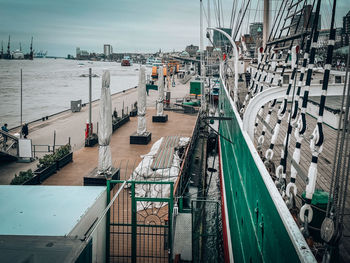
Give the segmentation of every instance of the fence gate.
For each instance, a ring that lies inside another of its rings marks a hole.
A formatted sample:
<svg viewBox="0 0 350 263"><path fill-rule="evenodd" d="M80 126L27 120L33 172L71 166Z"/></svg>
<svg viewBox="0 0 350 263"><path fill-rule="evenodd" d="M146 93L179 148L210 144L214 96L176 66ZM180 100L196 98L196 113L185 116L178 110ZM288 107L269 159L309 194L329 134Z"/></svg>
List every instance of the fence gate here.
<svg viewBox="0 0 350 263"><path fill-rule="evenodd" d="M115 201L110 210L109 222L107 222L107 255L109 258L108 262L170 262L172 256L171 252L172 244L172 227L173 193L173 182L128 181L126 185ZM116 180L110 181L110 197L114 195L124 181Z"/></svg>

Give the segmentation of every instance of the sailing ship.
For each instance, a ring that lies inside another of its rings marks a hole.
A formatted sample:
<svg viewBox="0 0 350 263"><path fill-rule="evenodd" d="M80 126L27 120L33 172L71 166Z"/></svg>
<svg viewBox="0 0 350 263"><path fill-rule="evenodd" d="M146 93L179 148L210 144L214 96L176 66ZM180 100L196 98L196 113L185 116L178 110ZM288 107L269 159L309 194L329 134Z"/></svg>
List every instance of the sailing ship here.
<svg viewBox="0 0 350 263"><path fill-rule="evenodd" d="M321 5L326 3L320 0L311 1L290 0L280 2L277 14L269 30L268 1L264 1L264 39L261 48L257 47L258 59L255 64L252 58L249 64L244 64L238 43L245 49L245 43L234 42L245 16L238 17L236 30L229 34L219 28L210 28L231 41L230 51L234 58L222 60L220 64L219 128L218 127L224 243L226 262L314 262L318 261L329 262L341 260L346 261L349 244L344 234L348 220L344 212L349 206L345 199L348 187L349 165L348 131L344 127L349 127L349 91L347 74L331 70L333 52L336 32L334 26L336 1L332 1L331 9L332 13L328 26L330 31L324 69L314 68L319 29ZM338 115L329 113L326 104L330 96L338 96L342 102L339 108ZM243 82L238 81L243 72L240 68L241 64L252 74L252 80L246 89ZM201 59L202 77L205 78L205 58L202 54ZM239 11L244 14L249 7L249 2ZM338 123L331 128L331 119L337 119ZM345 249L339 249L340 241ZM202 107L203 112L207 106Z"/></svg>
<svg viewBox="0 0 350 263"><path fill-rule="evenodd" d="M10 35L8 39L7 51L5 54L4 51L3 42L1 42L1 48L0 55L0 59L13 59L17 60L24 59L32 60L33 58L33 37L31 38L30 51L29 53L23 53L22 50L21 43L18 45L20 45L19 49L16 50L11 52L10 45L10 39L11 41Z"/></svg>

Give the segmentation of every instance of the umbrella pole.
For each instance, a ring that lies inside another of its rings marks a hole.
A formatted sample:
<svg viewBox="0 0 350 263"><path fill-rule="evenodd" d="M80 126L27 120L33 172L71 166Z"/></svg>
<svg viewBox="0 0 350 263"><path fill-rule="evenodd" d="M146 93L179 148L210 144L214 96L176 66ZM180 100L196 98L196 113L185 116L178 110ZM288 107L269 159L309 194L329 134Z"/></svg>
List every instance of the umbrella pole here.
<svg viewBox="0 0 350 263"><path fill-rule="evenodd" d="M91 136L92 132L92 104L91 106L92 98L92 70L93 69L89 68L89 134L88 132L89 137Z"/></svg>

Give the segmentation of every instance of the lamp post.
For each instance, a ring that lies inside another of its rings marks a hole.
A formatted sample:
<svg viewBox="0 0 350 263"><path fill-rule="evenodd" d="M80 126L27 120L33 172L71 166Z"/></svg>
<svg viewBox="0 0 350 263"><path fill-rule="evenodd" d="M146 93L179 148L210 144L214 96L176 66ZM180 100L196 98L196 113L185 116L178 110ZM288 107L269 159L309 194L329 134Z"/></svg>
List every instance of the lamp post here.
<svg viewBox="0 0 350 263"><path fill-rule="evenodd" d="M218 28L208 27L207 30L213 30L218 32L224 35L230 42L233 48L234 64L234 68L235 72L234 77L234 88L233 93L234 91L234 97L233 99L235 107L237 108L238 94L237 95L238 89L238 54L237 47L234 41L231 36L224 31Z"/></svg>
<svg viewBox="0 0 350 263"><path fill-rule="evenodd" d="M20 69L20 127L22 127L23 123L23 84L22 69ZM20 138L22 138L22 133L20 130Z"/></svg>

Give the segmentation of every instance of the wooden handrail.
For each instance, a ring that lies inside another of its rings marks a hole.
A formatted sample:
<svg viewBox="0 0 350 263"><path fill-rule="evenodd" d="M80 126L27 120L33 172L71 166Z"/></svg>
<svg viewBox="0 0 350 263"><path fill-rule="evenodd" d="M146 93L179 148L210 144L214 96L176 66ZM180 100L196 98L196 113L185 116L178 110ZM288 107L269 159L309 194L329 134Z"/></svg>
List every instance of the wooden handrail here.
<svg viewBox="0 0 350 263"><path fill-rule="evenodd" d="M182 176L184 167L188 153L189 150L192 143L194 133L196 128L197 128L199 118L199 114L198 112L196 122L194 127L193 127L191 139L189 143L186 148L185 155L184 153L183 161L180 168L179 174L175 183L173 192L173 196L176 197L176 194L180 180Z"/></svg>

